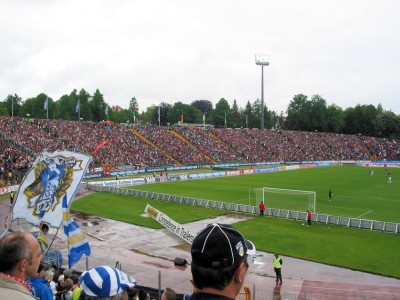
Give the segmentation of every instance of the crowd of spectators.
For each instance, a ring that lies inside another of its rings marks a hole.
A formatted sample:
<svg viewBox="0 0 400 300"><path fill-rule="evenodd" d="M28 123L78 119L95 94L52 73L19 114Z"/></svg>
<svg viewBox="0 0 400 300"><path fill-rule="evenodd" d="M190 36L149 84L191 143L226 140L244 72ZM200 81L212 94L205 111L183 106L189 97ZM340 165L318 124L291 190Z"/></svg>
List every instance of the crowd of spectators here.
<svg viewBox="0 0 400 300"><path fill-rule="evenodd" d="M281 161L285 162L298 161L345 160L362 160L377 159L396 160L400 159L400 141L366 136L330 133L280 130L240 129L223 129L183 126L177 126L171 129L154 126L134 126L128 127L110 122L84 122L42 119L30 119L1 116L0 121L0 153L1 157L0 180L9 184L22 178L31 165L37 154L43 151L68 150L90 154L93 158L93 166L103 166L107 164L111 166L125 165L144 166L174 165L234 162L248 162Z"/></svg>
<svg viewBox="0 0 400 300"><path fill-rule="evenodd" d="M195 147L189 143L186 142L181 136L179 137L170 130L164 127L148 126L136 126L134 129L138 131L142 135L153 143L157 145L166 151L176 161L182 164L193 164L210 163L206 156Z"/></svg>
<svg viewBox="0 0 400 300"><path fill-rule="evenodd" d="M8 185L12 185L20 182L24 175L29 170L33 163L34 157L31 155L20 146L11 140L7 139L3 136L1 136L0 141L0 186Z"/></svg>
<svg viewBox="0 0 400 300"><path fill-rule="evenodd" d="M208 156L214 161L219 163L231 161L244 161L244 158L220 139L209 131L207 128L201 127L176 126L172 129L179 134L184 137L194 145L202 152Z"/></svg>

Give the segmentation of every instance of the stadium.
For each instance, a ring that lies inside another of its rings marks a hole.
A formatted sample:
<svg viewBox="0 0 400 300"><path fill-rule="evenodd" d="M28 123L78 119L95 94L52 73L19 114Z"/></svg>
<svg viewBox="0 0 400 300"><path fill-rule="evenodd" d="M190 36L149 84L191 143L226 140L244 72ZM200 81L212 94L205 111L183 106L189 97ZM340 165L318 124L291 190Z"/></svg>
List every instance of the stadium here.
<svg viewBox="0 0 400 300"><path fill-rule="evenodd" d="M362 136L316 132L207 128L196 126L159 127L130 125L123 126L109 122L79 122L43 119L29 119L14 117L0 117L0 131L2 135L2 153L7 153L7 161L14 162L2 174L4 199L21 182L41 151L65 150L90 154L93 158L71 208L78 223L83 224L93 249L92 254L88 259L90 263L120 264L125 271L131 273L145 288L157 290L161 280L163 287L166 282L181 294L191 293L190 274L185 266L174 266L174 258L184 258L190 263L187 245L154 220L143 215L147 203L197 233L200 226L215 220L232 223L254 242L260 252L251 265L248 286L254 299L270 299L279 295L286 299L370 298L379 299L399 299L400 257L397 250L399 243L400 224L398 196L400 191L398 180L400 141ZM275 290L271 267L271 255L276 252L283 256L285 261L283 275L286 281L279 291ZM305 211L310 209L313 213L312 226L306 226ZM264 218L259 216L258 204L262 200L267 206ZM82 272L87 266L83 259L74 268ZM65 241L60 237L54 245L66 253L62 245ZM2 217L7 218L6 201L2 200ZM330 188L334 191L331 201L327 198ZM331 272L332 276L324 277L323 272ZM51 235L57 231L52 227Z"/></svg>

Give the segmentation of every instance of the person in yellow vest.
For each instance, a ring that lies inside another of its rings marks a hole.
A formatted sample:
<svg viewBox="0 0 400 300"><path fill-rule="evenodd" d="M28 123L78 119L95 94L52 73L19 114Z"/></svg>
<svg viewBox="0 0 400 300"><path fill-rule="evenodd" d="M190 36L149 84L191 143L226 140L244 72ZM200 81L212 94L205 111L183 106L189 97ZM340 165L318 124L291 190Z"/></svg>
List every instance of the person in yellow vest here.
<svg viewBox="0 0 400 300"><path fill-rule="evenodd" d="M10 194L10 204L12 205L14 201L14 194L13 190Z"/></svg>
<svg viewBox="0 0 400 300"><path fill-rule="evenodd" d="M282 284L282 276L281 272L282 266L282 260L279 256L278 254L274 254L273 262L274 264L274 269L276 276L276 281L277 285L278 283Z"/></svg>

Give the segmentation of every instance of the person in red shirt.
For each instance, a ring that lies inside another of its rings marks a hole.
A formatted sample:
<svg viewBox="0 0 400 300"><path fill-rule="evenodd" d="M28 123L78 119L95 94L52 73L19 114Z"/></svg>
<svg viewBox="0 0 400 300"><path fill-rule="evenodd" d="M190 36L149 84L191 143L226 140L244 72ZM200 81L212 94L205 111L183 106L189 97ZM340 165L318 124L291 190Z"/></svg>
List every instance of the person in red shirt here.
<svg viewBox="0 0 400 300"><path fill-rule="evenodd" d="M265 205L262 200L261 203L259 205L260 216L264 216L265 206Z"/></svg>
<svg viewBox="0 0 400 300"><path fill-rule="evenodd" d="M312 214L310 210L307 210L307 218L308 226L312 226L311 225Z"/></svg>

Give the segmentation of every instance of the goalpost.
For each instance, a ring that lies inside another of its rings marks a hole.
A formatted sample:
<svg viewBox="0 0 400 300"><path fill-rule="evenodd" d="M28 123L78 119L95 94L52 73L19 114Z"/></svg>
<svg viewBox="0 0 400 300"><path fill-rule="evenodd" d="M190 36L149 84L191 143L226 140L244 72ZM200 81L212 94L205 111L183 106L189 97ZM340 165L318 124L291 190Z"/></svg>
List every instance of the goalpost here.
<svg viewBox="0 0 400 300"><path fill-rule="evenodd" d="M314 191L295 190L275 188L265 187L260 188L255 188L256 200L257 206L262 200L267 208L276 208L292 210L300 211L304 211L309 210L315 213L316 207L316 192Z"/></svg>

